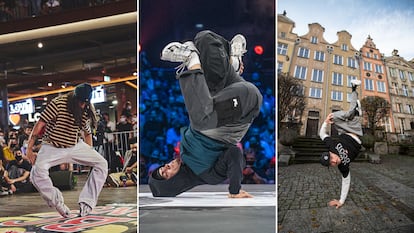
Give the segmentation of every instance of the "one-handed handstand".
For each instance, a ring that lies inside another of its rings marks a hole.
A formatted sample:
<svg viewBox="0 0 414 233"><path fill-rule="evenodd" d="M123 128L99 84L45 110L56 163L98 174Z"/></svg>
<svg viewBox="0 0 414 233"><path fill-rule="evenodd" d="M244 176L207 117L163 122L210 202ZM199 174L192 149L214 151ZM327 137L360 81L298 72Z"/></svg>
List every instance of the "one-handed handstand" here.
<svg viewBox="0 0 414 233"><path fill-rule="evenodd" d="M189 69L177 75L187 111L190 119L190 126L181 129L180 158L175 159L169 163L158 168L150 175L149 184L153 196L166 196L173 197L198 185L205 184L218 184L229 178L229 197L234 198L253 197L241 189L242 171L245 166L245 161L241 151L236 145L241 140L248 130L253 120L258 116L262 102L262 96L257 88L252 84L244 80L239 74L243 69L241 58L246 51L246 41L242 35L236 35L230 43L222 37L210 31L202 31L197 34L193 42L186 42L182 44L178 42L172 42L163 49L161 59L174 62L183 62L182 68Z"/></svg>
<svg viewBox="0 0 414 233"><path fill-rule="evenodd" d="M339 200L335 199L329 202L329 206L336 206L336 208L340 208L344 203L347 197L349 191L351 175L350 176L349 165L355 158L358 155L361 148L361 141L359 137L363 135L360 120L362 114L361 107L356 89L362 82L358 80L351 80L352 88L350 111L339 111L329 114L322 125L320 131L320 138L324 141L325 145L329 148L329 152L323 152L320 159L321 164L325 166L337 166L342 175L342 186ZM328 133L328 124L333 124L337 129L339 133L339 137L338 140L334 140Z"/></svg>

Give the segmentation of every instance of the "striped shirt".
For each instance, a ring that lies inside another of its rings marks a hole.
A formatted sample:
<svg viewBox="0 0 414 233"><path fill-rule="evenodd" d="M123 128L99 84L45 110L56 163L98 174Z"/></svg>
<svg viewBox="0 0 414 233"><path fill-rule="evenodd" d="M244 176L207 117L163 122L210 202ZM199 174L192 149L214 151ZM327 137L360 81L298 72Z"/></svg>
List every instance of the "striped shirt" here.
<svg viewBox="0 0 414 233"><path fill-rule="evenodd" d="M45 109L41 114L40 119L46 122L46 130L43 139L44 142L49 143L59 148L66 148L71 147L77 144L81 135L81 130L79 126L75 125L75 121L72 113L68 112L67 105L68 99L68 95L63 95L55 98L47 105ZM84 112L82 118L82 128L88 135L92 132L86 112Z"/></svg>

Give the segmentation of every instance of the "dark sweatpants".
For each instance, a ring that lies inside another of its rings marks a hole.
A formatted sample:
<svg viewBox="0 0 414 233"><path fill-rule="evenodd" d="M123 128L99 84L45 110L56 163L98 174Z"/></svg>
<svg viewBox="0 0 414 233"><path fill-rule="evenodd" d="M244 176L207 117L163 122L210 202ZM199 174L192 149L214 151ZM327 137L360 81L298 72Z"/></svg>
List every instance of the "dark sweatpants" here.
<svg viewBox="0 0 414 233"><path fill-rule="evenodd" d="M195 36L195 44L200 53L200 58L202 70L192 70L182 73L178 77L186 108L189 115L191 127L195 130L200 131L212 129L231 124L250 124L254 118L258 116L262 102L262 96L256 86L246 81L235 72L229 61L229 43L222 37L210 31L202 31Z"/></svg>

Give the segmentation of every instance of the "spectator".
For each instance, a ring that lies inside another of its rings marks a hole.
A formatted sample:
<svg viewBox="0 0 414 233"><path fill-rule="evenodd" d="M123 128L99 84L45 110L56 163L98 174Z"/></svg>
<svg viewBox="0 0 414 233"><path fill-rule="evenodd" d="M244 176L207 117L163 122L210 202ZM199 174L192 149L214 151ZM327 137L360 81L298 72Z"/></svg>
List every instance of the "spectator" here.
<svg viewBox="0 0 414 233"><path fill-rule="evenodd" d="M28 125L24 127L24 130L22 134L18 136L18 147L21 148L22 151L25 156L26 152L26 151L28 143L28 139L30 135L33 128L33 126L32 124L28 124Z"/></svg>
<svg viewBox="0 0 414 233"><path fill-rule="evenodd" d="M9 195L9 194L13 194L13 191L11 190L11 186L6 180L7 175L8 177L7 171L1 164L0 167L0 196Z"/></svg>
<svg viewBox="0 0 414 233"><path fill-rule="evenodd" d="M135 137L129 140L129 142L130 150L127 151L124 158L124 163L123 167L122 172L112 173L108 175L107 182L113 187L129 186L133 186L136 185L137 181L137 138Z"/></svg>
<svg viewBox="0 0 414 233"><path fill-rule="evenodd" d="M40 14L42 6L42 0L30 0L30 4L32 11L32 16L36 16Z"/></svg>
<svg viewBox="0 0 414 233"><path fill-rule="evenodd" d="M145 157L140 154L139 159L139 184L147 184L148 182L148 173L146 163L147 165Z"/></svg>
<svg viewBox="0 0 414 233"><path fill-rule="evenodd" d="M128 141L132 136L133 125L129 122L128 123L126 115L121 115L118 123L116 126L116 131L119 133L118 136L117 140L118 144L118 148L121 148L122 154L123 155L124 155L127 149L124 145L126 145Z"/></svg>
<svg viewBox="0 0 414 233"><path fill-rule="evenodd" d="M57 13L57 12L61 11L61 9L60 2L57 0L48 0L44 2L42 6L42 14L46 15L49 14Z"/></svg>
<svg viewBox="0 0 414 233"><path fill-rule="evenodd" d="M11 186L12 193L13 192L25 192L32 191L33 187L29 180L30 172L32 167L28 161L23 159L21 150L18 146L13 148L13 153L15 157L15 160L10 161L8 167L5 179Z"/></svg>
<svg viewBox="0 0 414 233"><path fill-rule="evenodd" d="M132 105L130 101L129 100L127 101L126 102L122 111L121 115L125 116L126 118L130 118L132 115L131 111L132 109Z"/></svg>
<svg viewBox="0 0 414 233"><path fill-rule="evenodd" d="M266 184L267 180L260 170L256 168L255 164L256 160L256 154L255 150L250 148L245 151L245 154L246 166L243 170L243 177L242 184Z"/></svg>
<svg viewBox="0 0 414 233"><path fill-rule="evenodd" d="M276 158L274 155L270 161L269 166L266 171L265 173L268 179L268 183L271 184L275 184L276 173L275 172L275 162Z"/></svg>

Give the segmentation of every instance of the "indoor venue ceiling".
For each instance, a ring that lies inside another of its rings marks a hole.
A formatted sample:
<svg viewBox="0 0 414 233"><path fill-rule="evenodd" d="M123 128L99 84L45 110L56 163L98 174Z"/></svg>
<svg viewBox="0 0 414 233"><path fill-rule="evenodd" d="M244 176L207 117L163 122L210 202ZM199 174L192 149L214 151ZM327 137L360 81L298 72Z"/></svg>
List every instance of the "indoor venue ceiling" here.
<svg viewBox="0 0 414 233"><path fill-rule="evenodd" d="M120 14L122 18L101 17L97 19L87 20L77 24L70 23L17 32L0 35L0 85L7 85L8 99L26 95L49 91L55 91L64 87L71 87L83 82L95 83L104 81L103 76L107 75L114 79L132 76L136 69L137 39L136 9L132 9L128 14ZM40 42L44 45L41 49L37 46Z"/></svg>

